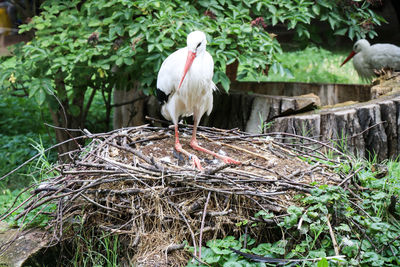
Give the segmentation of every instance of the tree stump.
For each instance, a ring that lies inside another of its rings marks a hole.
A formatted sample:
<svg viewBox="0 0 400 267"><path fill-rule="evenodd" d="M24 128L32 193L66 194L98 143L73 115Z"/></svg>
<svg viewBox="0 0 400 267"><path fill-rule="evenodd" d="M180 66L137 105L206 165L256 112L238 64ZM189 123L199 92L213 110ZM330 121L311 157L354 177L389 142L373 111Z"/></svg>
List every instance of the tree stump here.
<svg viewBox="0 0 400 267"><path fill-rule="evenodd" d="M278 132L289 133L311 137L318 140L331 142L337 148L361 157L375 157L379 161L390 158L395 159L400 152L400 73L388 73L374 81L374 86L366 85L356 85L268 82L261 83L251 82L235 82L231 84L232 91L229 95L217 94L214 98L214 108L212 114L201 123L204 125L230 129L237 127L245 131L257 133L263 132L267 133Z"/></svg>
<svg viewBox="0 0 400 267"><path fill-rule="evenodd" d="M329 141L342 150L358 156L371 158L375 157L379 161L386 159L393 159L397 158L400 152L399 137L400 139L400 81L399 76L392 77L381 81L376 85L371 88L371 97L376 99L360 103L343 103L298 115L293 115L276 118L271 127L265 130L265 132L283 132L312 137L322 141Z"/></svg>

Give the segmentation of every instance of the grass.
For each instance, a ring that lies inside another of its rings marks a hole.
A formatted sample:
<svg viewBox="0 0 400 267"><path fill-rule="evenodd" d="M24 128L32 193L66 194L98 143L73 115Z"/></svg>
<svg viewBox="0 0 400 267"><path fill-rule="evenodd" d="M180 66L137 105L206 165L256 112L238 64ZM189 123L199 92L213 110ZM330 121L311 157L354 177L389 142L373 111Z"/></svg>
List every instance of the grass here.
<svg viewBox="0 0 400 267"><path fill-rule="evenodd" d="M337 51L333 52L317 47L307 47L306 49L298 51L292 51L286 52L279 56L280 61L281 61L284 68L280 69L272 67L267 76L253 77L248 77L242 80L245 81L250 81L254 80L261 81L274 81L297 82L320 83L334 83L357 84L365 83L359 77L353 66L352 62L347 63L342 68L340 65L348 55L349 51Z"/></svg>
<svg viewBox="0 0 400 267"><path fill-rule="evenodd" d="M40 110L31 98L20 98L3 95L0 105L0 177L4 175L35 155L39 151L34 147L36 142L40 142L44 147L48 147L53 143L52 136L44 126L43 121L50 121L49 116L45 110ZM11 175L4 180L0 181L0 188L7 188L12 191L19 188L23 188L31 182L31 177L24 174L29 172L29 166L26 166L16 173ZM57 154L53 153L48 155L51 160L55 160Z"/></svg>

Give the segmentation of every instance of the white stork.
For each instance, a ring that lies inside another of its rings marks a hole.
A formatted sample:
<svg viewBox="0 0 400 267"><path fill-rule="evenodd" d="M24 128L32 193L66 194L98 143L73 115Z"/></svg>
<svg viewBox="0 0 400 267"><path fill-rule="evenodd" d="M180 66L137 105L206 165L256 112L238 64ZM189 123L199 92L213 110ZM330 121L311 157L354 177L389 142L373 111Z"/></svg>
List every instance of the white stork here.
<svg viewBox="0 0 400 267"><path fill-rule="evenodd" d="M180 116L189 116L193 115L194 123L192 136L190 144L193 149L207 153L222 160L226 163L235 164L240 164L240 162L226 156L220 155L204 148L199 145L196 138L196 133L197 127L204 113L210 114L213 107L213 92L217 86L212 82L214 63L212 57L206 50L207 39L204 33L200 31L193 31L187 37L187 47L179 49L167 57L162 64L158 74L156 96L162 105L161 112L164 117L174 123L175 129L175 147L176 151L181 152L191 159L194 167L202 170L199 158L183 149L179 141L178 124L178 120Z"/></svg>
<svg viewBox="0 0 400 267"><path fill-rule="evenodd" d="M395 70L400 70L400 47L390 44L375 44L371 46L369 42L364 39L360 39L353 45L353 50L340 66L342 66L347 62L354 56L353 64L359 76L363 79L369 80L375 76L375 72L385 68L389 68Z"/></svg>

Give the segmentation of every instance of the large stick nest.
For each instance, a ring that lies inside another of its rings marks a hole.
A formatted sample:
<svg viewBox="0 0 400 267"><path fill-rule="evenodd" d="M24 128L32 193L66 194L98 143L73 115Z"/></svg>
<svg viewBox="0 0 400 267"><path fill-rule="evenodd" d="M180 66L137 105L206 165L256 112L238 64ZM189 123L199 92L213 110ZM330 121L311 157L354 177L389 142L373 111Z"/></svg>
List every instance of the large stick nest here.
<svg viewBox="0 0 400 267"><path fill-rule="evenodd" d="M167 262L167 253L175 250L174 257L168 256L169 264L184 263L191 255L182 251L176 251L185 240L198 251L201 244L210 239L231 235L239 236L245 230L237 224L246 221L261 222L260 227L251 227L251 236L261 238L266 225L275 225L280 216L285 216L287 207L295 203L293 196L299 193L309 193L314 186L340 182L341 178L322 163L311 165L299 159L299 156L315 162L328 159L318 152L322 148L327 148L327 145L304 137L291 135L279 136L285 143L276 141L275 134L253 135L241 132L236 129L228 130L200 127L197 135L199 143L209 149L219 153L224 153L237 160L241 160L242 165L228 165L205 154L190 149L189 145L191 130L190 126L182 127L180 133L182 146L200 158L205 171L201 172L193 168L187 159L177 156L173 149L174 137L172 129L146 126L123 129L103 134L87 134L88 144L83 148L70 154L72 163L57 166L58 175L43 182L32 191L33 197L25 204L25 210L19 215L20 219L36 207L44 207L51 203L57 203L57 209L50 224L57 242L71 238L74 232L74 227L66 227L73 225L78 221L88 228L119 235L134 252L133 261L137 263ZM269 220L254 216L260 210L275 213L275 218Z"/></svg>

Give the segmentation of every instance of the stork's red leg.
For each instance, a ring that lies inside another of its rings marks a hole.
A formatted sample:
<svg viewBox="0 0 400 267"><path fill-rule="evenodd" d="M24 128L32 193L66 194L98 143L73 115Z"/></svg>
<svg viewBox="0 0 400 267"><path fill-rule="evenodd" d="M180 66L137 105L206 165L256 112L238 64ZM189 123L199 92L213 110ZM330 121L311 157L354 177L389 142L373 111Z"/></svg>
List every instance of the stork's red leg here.
<svg viewBox="0 0 400 267"><path fill-rule="evenodd" d="M229 157L221 155L218 154L205 148L200 146L197 141L196 135L198 122L195 116L194 118L194 125L193 129L192 138L190 144L193 149L207 153L217 158L221 159L224 163L232 164L236 164L238 165L242 163Z"/></svg>
<svg viewBox="0 0 400 267"><path fill-rule="evenodd" d="M181 143L180 145L179 138L178 126L179 125L175 124L175 149L179 152L183 153L184 154L191 160L192 160L192 165L200 170L203 170L202 165L201 167L200 161L196 155L191 154L182 148Z"/></svg>

